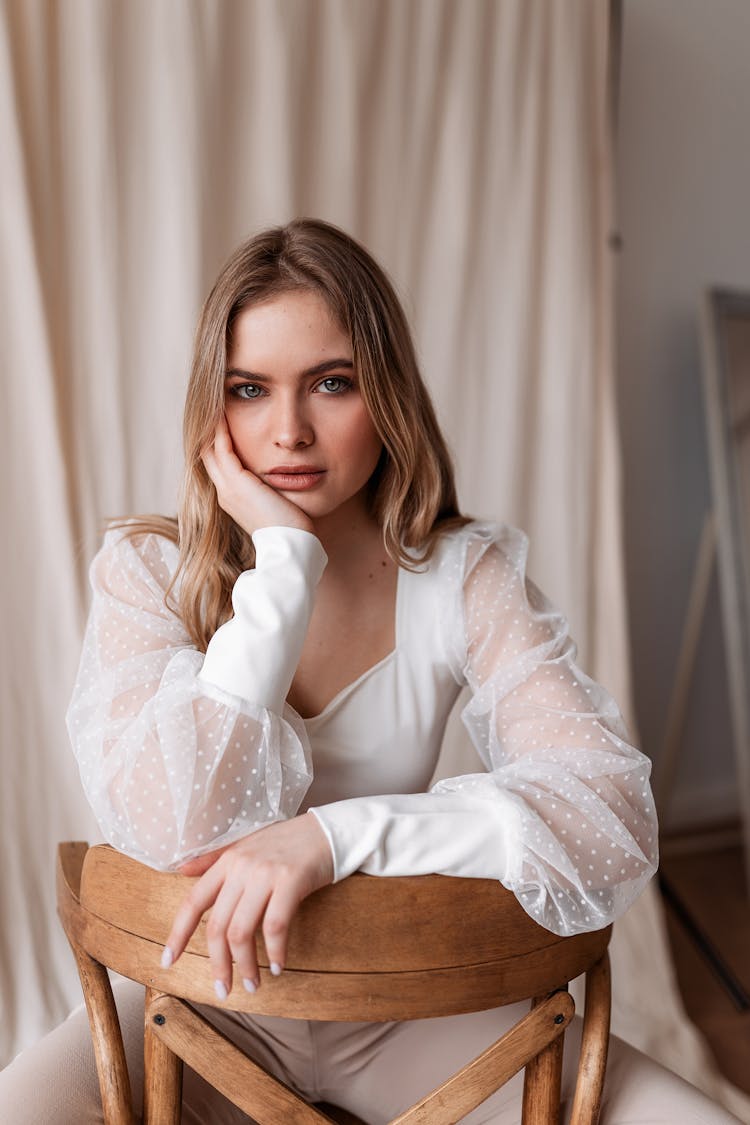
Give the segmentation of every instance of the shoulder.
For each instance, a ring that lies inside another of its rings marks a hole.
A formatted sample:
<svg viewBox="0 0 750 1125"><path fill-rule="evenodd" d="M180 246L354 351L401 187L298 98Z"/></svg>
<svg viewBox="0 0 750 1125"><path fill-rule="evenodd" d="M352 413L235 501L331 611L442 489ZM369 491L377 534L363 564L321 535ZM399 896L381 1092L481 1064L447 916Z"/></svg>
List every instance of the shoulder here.
<svg viewBox="0 0 750 1125"><path fill-rule="evenodd" d="M462 683L466 657L467 638L478 622L490 623L497 621L501 607L519 602L523 598L525 561L528 550L528 540L524 533L508 525L480 519L473 519L460 526L447 527L439 532L429 560L417 568L414 600L422 617L433 621L441 639L437 649L446 654L448 663L456 679Z"/></svg>
<svg viewBox="0 0 750 1125"><path fill-rule="evenodd" d="M470 661L476 674L512 659L519 659L527 652L541 645L569 645L567 620L527 575L529 540L525 533L510 525L476 520L449 534L445 548L445 574L442 593L446 634L450 639L449 650L454 665L464 670Z"/></svg>
<svg viewBox="0 0 750 1125"><path fill-rule="evenodd" d="M471 577L475 579L491 570L497 571L496 578L500 577L500 572L506 572L506 578L525 574L529 543L524 532L508 524L478 519L473 519L462 526L448 529L440 533L433 556L435 566L445 581L457 584L462 587Z"/></svg>
<svg viewBox="0 0 750 1125"><path fill-rule="evenodd" d="M447 531L436 558L442 595L447 604L454 606L454 615L465 614L477 622L487 622L506 616L510 610L513 614L532 612L560 616L527 573L529 540L525 532L511 525L484 520L473 520L462 527Z"/></svg>
<svg viewBox="0 0 750 1125"><path fill-rule="evenodd" d="M176 540L169 533L170 520L146 521L136 519L113 525L106 530L101 547L91 564L90 577L95 592L113 595L132 604L156 601L163 604L164 596L172 585L179 562L179 550Z"/></svg>

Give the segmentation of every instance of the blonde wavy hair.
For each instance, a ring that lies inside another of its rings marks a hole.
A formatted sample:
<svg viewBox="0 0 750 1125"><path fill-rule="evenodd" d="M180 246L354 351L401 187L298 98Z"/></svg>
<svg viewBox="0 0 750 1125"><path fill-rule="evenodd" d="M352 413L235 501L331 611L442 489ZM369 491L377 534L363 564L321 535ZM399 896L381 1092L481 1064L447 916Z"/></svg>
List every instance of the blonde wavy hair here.
<svg viewBox="0 0 750 1125"><path fill-rule="evenodd" d="M197 329L183 424L185 466L177 520L150 516L127 523L128 534L156 533L168 536L178 544L181 558L169 592L180 579L179 613L194 643L203 651L219 626L231 615L231 592L239 573L255 564L251 538L218 506L216 490L203 465L200 452L211 442L225 406L225 374L233 324L241 310L293 290L314 290L324 298L337 322L350 337L360 389L384 448L367 490L371 511L382 527L385 549L395 562L410 569L416 564L406 549L417 550L420 563L430 557L440 530L467 522L458 508L451 460L420 372L404 311L386 274L365 249L340 229L320 220L303 218L263 231L239 246L223 267L203 307Z"/></svg>

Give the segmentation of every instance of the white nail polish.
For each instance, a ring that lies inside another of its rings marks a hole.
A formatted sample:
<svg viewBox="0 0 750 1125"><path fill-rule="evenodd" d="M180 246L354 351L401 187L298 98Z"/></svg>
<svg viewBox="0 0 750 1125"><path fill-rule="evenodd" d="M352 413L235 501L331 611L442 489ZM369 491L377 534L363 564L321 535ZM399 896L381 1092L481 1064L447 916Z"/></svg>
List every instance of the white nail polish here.
<svg viewBox="0 0 750 1125"><path fill-rule="evenodd" d="M161 956L161 968L168 969L173 964L174 956L171 947L165 946Z"/></svg>
<svg viewBox="0 0 750 1125"><path fill-rule="evenodd" d="M277 977L281 975L282 971L282 967L276 962L272 962L269 967L272 975Z"/></svg>
<svg viewBox="0 0 750 1125"><path fill-rule="evenodd" d="M222 981L216 980L214 983L214 988L218 999L223 1001L226 1000L228 995L226 987Z"/></svg>
<svg viewBox="0 0 750 1125"><path fill-rule="evenodd" d="M252 980L247 978L243 978L243 985L246 991L250 993L255 993L257 989L256 983Z"/></svg>

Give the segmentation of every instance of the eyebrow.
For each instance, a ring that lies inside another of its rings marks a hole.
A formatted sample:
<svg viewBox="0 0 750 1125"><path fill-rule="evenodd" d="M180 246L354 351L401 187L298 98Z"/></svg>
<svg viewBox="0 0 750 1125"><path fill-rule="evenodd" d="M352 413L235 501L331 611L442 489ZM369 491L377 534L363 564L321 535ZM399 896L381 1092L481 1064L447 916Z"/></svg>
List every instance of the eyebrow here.
<svg viewBox="0 0 750 1125"><path fill-rule="evenodd" d="M349 370L353 370L354 365L352 360L344 358L335 358L321 363L304 370L301 374L303 378L315 377L332 370L344 368ZM226 369L225 378L238 377L261 381L269 381L269 376L234 367Z"/></svg>

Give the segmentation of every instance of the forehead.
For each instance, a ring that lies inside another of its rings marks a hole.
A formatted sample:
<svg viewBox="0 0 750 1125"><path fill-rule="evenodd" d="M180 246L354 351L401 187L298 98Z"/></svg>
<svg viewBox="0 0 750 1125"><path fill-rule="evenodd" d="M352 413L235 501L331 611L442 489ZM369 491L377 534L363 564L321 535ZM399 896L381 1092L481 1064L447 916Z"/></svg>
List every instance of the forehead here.
<svg viewBox="0 0 750 1125"><path fill-rule="evenodd" d="M335 317L323 296L312 290L292 290L256 304L248 305L240 311L233 322L228 351L229 364L263 370L262 364L281 361L319 362L323 358L331 357L352 358L351 340Z"/></svg>

